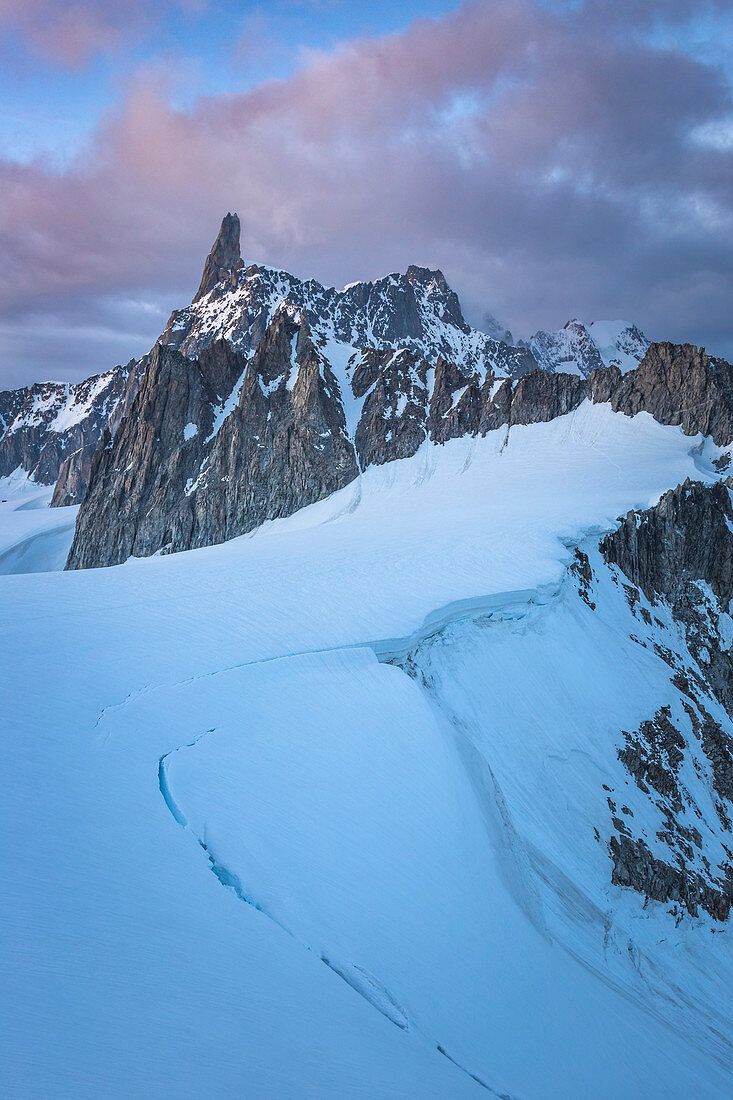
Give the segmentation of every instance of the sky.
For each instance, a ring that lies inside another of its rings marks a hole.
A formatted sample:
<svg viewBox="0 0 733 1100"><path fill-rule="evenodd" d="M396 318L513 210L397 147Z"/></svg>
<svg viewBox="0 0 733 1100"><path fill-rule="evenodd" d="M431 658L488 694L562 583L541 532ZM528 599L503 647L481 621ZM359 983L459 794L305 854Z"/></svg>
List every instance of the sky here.
<svg viewBox="0 0 733 1100"><path fill-rule="evenodd" d="M399 0L272 0L267 4L214 0L0 0L0 389L48 378L77 380L146 352L163 329L170 311L190 301L224 212L239 212L245 261L267 263L333 285L377 277L413 264L441 268L477 326L489 311L520 337L574 318L634 320L653 339L686 340L733 359L733 12L729 0Z"/></svg>

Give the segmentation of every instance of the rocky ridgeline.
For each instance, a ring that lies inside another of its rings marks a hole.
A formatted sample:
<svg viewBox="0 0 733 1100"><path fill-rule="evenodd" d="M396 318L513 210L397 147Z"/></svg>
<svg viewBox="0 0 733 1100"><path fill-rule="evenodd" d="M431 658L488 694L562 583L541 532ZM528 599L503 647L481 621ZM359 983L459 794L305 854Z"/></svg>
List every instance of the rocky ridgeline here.
<svg viewBox="0 0 733 1100"><path fill-rule="evenodd" d="M245 266L240 256L237 215L226 215L193 304L175 314L149 358L142 385L116 435L110 427L90 468L89 488L80 512L68 568L116 564L129 556L175 551L222 541L315 502L354 479L364 467L412 456L426 439L442 444L453 438L546 421L574 410L585 400L610 402L615 410L631 415L644 409L664 424L680 424L686 432L704 431L721 444L733 440L731 368L690 345L651 344L638 368L625 372L615 365L565 373L537 369L530 354L470 329L441 273L414 267L375 283L356 284L340 292L272 270Z"/></svg>
<svg viewBox="0 0 733 1100"><path fill-rule="evenodd" d="M144 364L132 362L76 384L47 382L0 393L0 477L9 475L21 467L40 484L57 485L53 504L80 504L85 491L92 456L107 425L114 431L129 410Z"/></svg>
<svg viewBox="0 0 733 1100"><path fill-rule="evenodd" d="M616 367L593 370L589 378L534 370L515 380L468 370L440 356L434 364L411 350L368 349L355 353L338 373L314 337L304 313L291 303L282 303L251 359L220 339L192 360L164 343L157 346L129 416L96 457L68 563L70 568L115 564L130 556L184 549L222 541L323 498L355 478L362 468L413 455L426 438L440 444L457 437L552 420L573 410L584 400L609 402L620 414L647 411L664 424L680 424L687 433L705 432L724 446L733 440L729 383L732 368L690 345L652 344L638 369L623 375Z"/></svg>
<svg viewBox="0 0 733 1100"><path fill-rule="evenodd" d="M435 368L438 360L457 365L468 378L516 379L540 366L546 371L572 373L585 378L598 366L618 365L623 371L637 365L649 343L635 327L616 322L585 326L574 320L558 333L537 333L529 345L513 346L511 333L487 314L484 331L473 329L464 319L459 301L440 272L411 265L404 274L393 274L374 282L355 283L341 291L264 266L244 264L240 249L240 226L237 214L227 214L204 267L200 286L190 306L173 313L159 342L195 359L213 343L224 338L238 351L251 358L283 302L299 312L307 322L313 343L328 358L341 383L347 406L352 398L344 368L357 352L407 351ZM127 412L150 357L74 386L49 383L0 395L0 477L20 467L41 483L56 484L52 504L79 503L85 491L93 455L106 425L112 431ZM430 391L409 414L427 421ZM398 434L406 441L414 434L415 426L402 425ZM84 407L84 392L94 392L93 408ZM365 445L370 461L379 461L378 452ZM379 403L379 388L368 400L369 407ZM68 407L77 411L74 419L60 414ZM346 409L352 439L356 424ZM466 400L452 420L464 417ZM434 438L439 438L441 429L436 423Z"/></svg>
<svg viewBox="0 0 733 1100"><path fill-rule="evenodd" d="M333 360L345 362L359 349L405 348L433 362L441 355L462 362L464 366L516 378L537 365L529 349L512 347L493 336L472 328L464 319L458 298L441 272L410 265L404 274L391 274L375 282L357 282L341 290L297 278L287 272L255 264L245 266L239 247L239 219L228 213L207 261L200 288L191 305L173 313L159 341L194 358L215 339L225 338L240 352L253 355L281 303L287 302L305 317L314 343Z"/></svg>
<svg viewBox="0 0 733 1100"><path fill-rule="evenodd" d="M729 478L711 485L688 481L664 494L656 506L640 513L630 512L615 531L604 538L599 547L607 562L620 570L631 583L626 589L629 602L647 634L646 641L670 667L670 691L677 700L685 722L673 721L669 707L663 707L634 731L626 731L618 756L641 791L655 802L664 815L665 825L656 837L668 847L671 859L653 855L644 837L633 833L633 821L613 817L617 831L610 841L614 883L634 888L646 897L679 905L694 914L702 907L720 921L728 918L733 895L733 740L729 718L733 711L733 663L730 650L733 634L730 602L733 597L733 481ZM717 864L705 855L704 835L712 827L683 784L684 762L688 757L699 776L707 776L722 844ZM659 643L660 610L684 639ZM650 606L642 606L641 592Z"/></svg>
<svg viewBox="0 0 733 1100"><path fill-rule="evenodd" d="M471 329L441 272L415 267L373 283L358 283L339 291L241 260L238 216L228 213L206 263L199 289L190 307L174 313L153 351L144 359L77 387L55 387L77 415L59 417L57 406L27 390L2 396L9 408L1 446L11 455L6 473L20 465L49 482L58 474L54 504L77 502L89 481L68 563L71 568L113 564L130 556L173 551L222 541L316 501L351 481L364 468L413 455L426 439L436 442L550 420L576 409L584 400L609 402L616 411L630 415L642 411L692 434L700 430L722 445L733 441L731 366L690 345L651 344L638 367L627 369L647 343L633 326L601 325L597 340L576 321L565 327L563 341L576 351L539 370L532 352ZM568 362L572 369L557 371L558 362Z"/></svg>

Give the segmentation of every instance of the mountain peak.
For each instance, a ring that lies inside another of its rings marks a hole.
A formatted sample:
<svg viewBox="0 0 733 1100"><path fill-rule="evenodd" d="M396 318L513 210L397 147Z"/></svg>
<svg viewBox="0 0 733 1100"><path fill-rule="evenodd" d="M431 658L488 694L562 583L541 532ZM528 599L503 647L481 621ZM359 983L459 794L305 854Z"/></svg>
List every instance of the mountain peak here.
<svg viewBox="0 0 733 1100"><path fill-rule="evenodd" d="M207 258L204 267L200 286L193 300L194 303L206 295L213 288L223 275L230 272L236 267L242 264L240 245L240 221L237 214L227 213L222 221L219 233Z"/></svg>

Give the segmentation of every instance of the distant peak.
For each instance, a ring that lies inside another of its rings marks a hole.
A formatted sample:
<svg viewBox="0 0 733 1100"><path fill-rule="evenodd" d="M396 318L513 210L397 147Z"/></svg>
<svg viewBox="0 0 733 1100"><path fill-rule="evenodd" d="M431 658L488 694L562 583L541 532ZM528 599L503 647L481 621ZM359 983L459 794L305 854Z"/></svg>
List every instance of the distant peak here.
<svg viewBox="0 0 733 1100"><path fill-rule="evenodd" d="M200 285L193 302L197 301L208 293L223 276L242 264L240 245L240 221L237 214L227 213L222 221L220 231L206 260Z"/></svg>
<svg viewBox="0 0 733 1100"><path fill-rule="evenodd" d="M441 270L421 267L417 265L410 265L407 269L405 275L408 281L417 283L426 284L434 281L441 290L445 292L449 290L447 282Z"/></svg>

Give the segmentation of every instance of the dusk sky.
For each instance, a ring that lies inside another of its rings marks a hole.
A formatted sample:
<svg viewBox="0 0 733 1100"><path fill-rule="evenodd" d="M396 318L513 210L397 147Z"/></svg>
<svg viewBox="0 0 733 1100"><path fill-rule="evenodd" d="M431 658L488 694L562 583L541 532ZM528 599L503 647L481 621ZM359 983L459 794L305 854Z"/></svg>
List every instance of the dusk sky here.
<svg viewBox="0 0 733 1100"><path fill-rule="evenodd" d="M405 269L410 262L442 269L474 324L489 310L519 337L573 318L635 320L651 338L704 344L712 354L733 356L733 11L730 0L707 4L690 0L421 1L272 0L266 5L219 0L78 0L0 0L0 388L52 377L76 380L148 351L173 308L190 301L224 212L240 213L244 260L268 263L335 285Z"/></svg>

